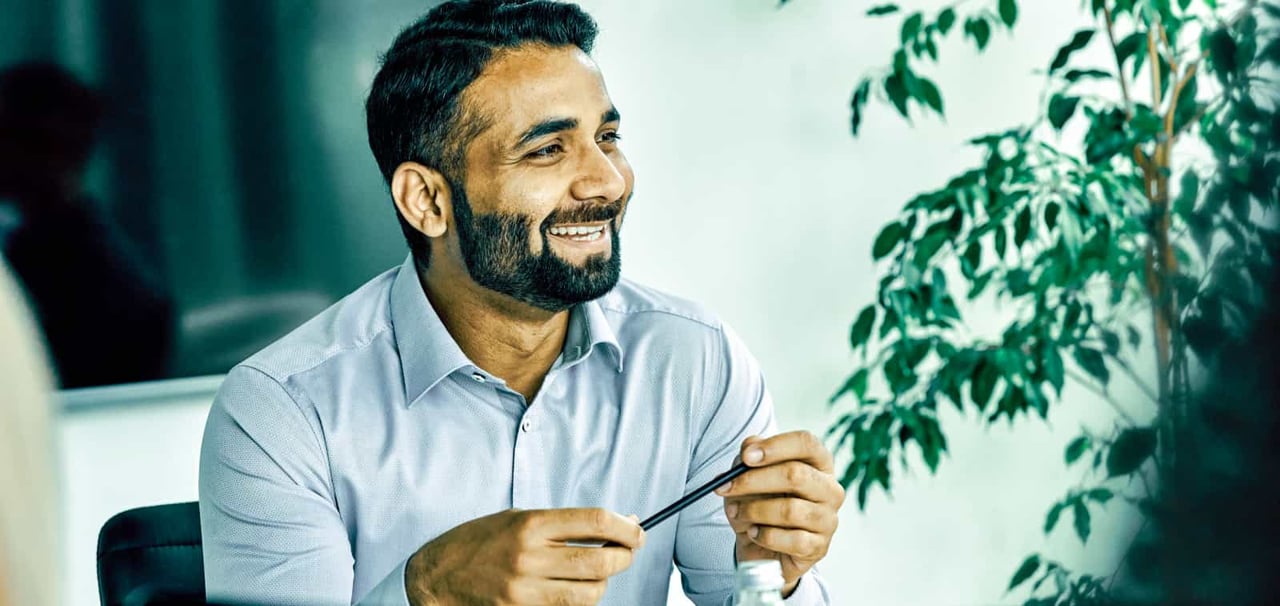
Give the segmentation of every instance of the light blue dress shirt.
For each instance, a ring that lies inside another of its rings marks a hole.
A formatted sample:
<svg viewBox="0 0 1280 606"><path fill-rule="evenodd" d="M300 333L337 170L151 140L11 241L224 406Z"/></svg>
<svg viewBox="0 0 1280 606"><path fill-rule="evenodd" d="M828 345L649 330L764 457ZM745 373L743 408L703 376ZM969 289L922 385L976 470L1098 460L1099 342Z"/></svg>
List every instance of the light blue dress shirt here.
<svg viewBox="0 0 1280 606"><path fill-rule="evenodd" d="M572 308L565 346L532 403L468 360L426 300L411 259L400 267L380 275L303 326L230 371L218 393L206 425L200 461L200 504L208 598L221 603L324 605L407 603L404 586L405 562L419 547L464 522L510 508L600 507L645 518L730 467L745 436L774 433L772 404L756 362L727 326L699 306L623 280L609 295ZM721 498L712 494L651 531L629 569L611 579L603 604L626 606L665 604L673 564L681 570L684 591L698 606L729 604L734 568L734 535L723 515ZM789 604L829 604L827 590L812 570L788 600Z"/></svg>

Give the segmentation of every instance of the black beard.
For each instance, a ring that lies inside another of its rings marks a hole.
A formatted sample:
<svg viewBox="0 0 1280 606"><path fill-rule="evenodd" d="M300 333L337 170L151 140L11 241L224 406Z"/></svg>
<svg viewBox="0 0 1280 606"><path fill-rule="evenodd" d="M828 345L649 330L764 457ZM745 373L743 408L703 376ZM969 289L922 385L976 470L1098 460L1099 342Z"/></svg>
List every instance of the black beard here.
<svg viewBox="0 0 1280 606"><path fill-rule="evenodd" d="M490 213L474 215L461 187L454 187L454 208L462 256L472 279L481 286L508 296L523 303L551 312L561 312L581 303L599 298L613 289L620 277L620 243L615 219L621 212L622 202L606 206L594 206L566 213L554 213L541 223L542 247L538 254L530 252L531 217L517 214ZM608 256L594 255L587 258L583 266L573 265L555 254L550 248L548 230L554 223L600 221L607 220L611 239L611 252Z"/></svg>

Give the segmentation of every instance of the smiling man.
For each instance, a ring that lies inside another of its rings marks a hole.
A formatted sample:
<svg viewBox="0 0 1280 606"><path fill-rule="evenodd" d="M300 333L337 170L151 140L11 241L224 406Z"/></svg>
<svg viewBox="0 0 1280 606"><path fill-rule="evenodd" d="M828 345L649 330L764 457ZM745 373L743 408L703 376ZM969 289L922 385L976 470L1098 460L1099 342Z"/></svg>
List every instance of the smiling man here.
<svg viewBox="0 0 1280 606"><path fill-rule="evenodd" d="M757 364L730 329L700 306L620 279L620 232L635 178L619 144L620 116L589 53L597 28L576 5L539 0L447 1L401 33L385 56L366 103L370 146L386 181L411 253L403 265L376 278L316 318L229 372L209 416L201 456L200 493L208 597L214 602L268 604L665 604L672 564L680 569L684 591L699 606L730 604L735 561L770 558L782 562L788 604L828 604L827 590L813 568L829 548L844 494L832 475L831 455L814 436L801 432L774 434L773 408ZM739 457L754 469L645 534L631 514L650 515L731 466Z"/></svg>

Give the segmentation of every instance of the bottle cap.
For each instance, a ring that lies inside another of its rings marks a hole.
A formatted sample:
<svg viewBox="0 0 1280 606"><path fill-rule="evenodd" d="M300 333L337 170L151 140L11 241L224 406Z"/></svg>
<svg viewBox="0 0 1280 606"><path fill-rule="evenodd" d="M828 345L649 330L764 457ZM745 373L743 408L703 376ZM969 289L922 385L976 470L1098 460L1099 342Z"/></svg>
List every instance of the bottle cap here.
<svg viewBox="0 0 1280 606"><path fill-rule="evenodd" d="M767 590L781 590L785 584L780 563L776 560L752 560L740 562L737 569L735 585L740 589Z"/></svg>

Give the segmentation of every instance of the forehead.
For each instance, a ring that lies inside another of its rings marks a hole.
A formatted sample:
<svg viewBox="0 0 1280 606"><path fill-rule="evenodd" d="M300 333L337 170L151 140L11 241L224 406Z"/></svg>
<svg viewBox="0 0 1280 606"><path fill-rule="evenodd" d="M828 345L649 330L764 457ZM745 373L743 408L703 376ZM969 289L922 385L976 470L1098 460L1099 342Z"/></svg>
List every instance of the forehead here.
<svg viewBox="0 0 1280 606"><path fill-rule="evenodd" d="M532 124L550 117L580 118L584 120L589 116L599 117L611 104L600 70L589 56L576 47L552 47L540 45L528 45L496 53L479 77L463 91L464 105L481 115L489 125L488 134L503 136L522 130ZM588 127L592 121L583 121Z"/></svg>

